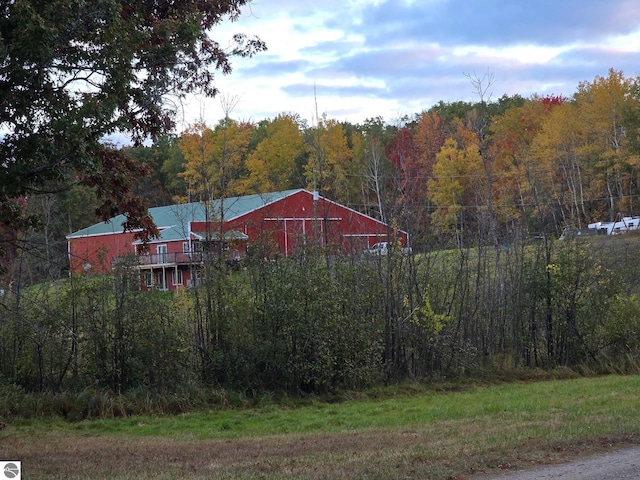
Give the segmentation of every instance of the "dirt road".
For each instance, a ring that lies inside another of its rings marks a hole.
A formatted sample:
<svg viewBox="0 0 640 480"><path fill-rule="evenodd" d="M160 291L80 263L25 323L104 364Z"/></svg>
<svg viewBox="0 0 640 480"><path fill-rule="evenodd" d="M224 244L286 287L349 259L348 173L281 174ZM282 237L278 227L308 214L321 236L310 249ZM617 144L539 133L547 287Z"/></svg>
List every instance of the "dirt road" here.
<svg viewBox="0 0 640 480"><path fill-rule="evenodd" d="M568 464L550 466L524 471L512 472L497 476L487 477L481 477L477 480L547 480L551 479L574 480L635 480L640 479L640 447L632 448L598 455L574 461Z"/></svg>

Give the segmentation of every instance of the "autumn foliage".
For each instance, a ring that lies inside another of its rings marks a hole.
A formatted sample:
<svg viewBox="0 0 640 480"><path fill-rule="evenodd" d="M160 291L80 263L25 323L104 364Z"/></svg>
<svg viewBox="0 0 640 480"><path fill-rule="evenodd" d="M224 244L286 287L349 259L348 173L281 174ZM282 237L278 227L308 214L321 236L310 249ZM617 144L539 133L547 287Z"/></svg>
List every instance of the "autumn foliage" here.
<svg viewBox="0 0 640 480"><path fill-rule="evenodd" d="M0 176L0 185L12 201L0 201L2 218L40 219L40 223L22 222L20 230L0 230L0 240L15 245L0 265L9 273L2 281L0 335L0 383L37 391L105 389L117 392L148 390L170 392L217 385L254 396L265 390L303 394L358 389L406 379L446 379L531 368L594 371L636 372L640 361L640 284L637 273L637 235L598 237L591 241L557 240L564 230L579 231L589 222L640 213L640 81L612 70L608 75L580 84L571 99L560 96L501 97L495 102L441 104L390 125L378 117L357 125L320 116L310 125L290 112L254 123L226 117L215 124L195 123L179 135L160 136L152 145L119 149L103 146L85 158L87 169L66 169L73 158L68 137L57 139L52 150L70 152L42 171L44 182L16 185ZM210 261L192 266L200 272L199 283L175 292L141 290L135 264L114 265L114 275L69 275L64 234L96 222L95 211L105 218L126 209L138 221L124 226L153 233L151 219L143 214L145 203L195 202L292 188L307 188L408 232L413 254L369 258L365 255L338 256L310 240L288 258L272 258L249 251L239 271ZM38 173L36 162L7 165L17 179ZM73 172L73 185L60 191L43 189L67 178Z"/></svg>
<svg viewBox="0 0 640 480"><path fill-rule="evenodd" d="M553 94L528 98L503 96L496 103L442 103L393 125L386 124L379 118L357 125L330 119L324 115L310 127L296 115L287 113L253 124L227 120L212 128L200 123L183 133L179 144L185 160L179 177L186 181L190 198L202 198L202 189L210 188L210 196L246 194L305 187L382 219L394 219L397 225L410 232L414 243L428 243L436 236L440 241L475 242L479 233L498 244L517 231L521 236L536 231L559 236L564 227L584 228L591 221L612 219L620 212L635 214L640 203L637 178L640 99L637 81L611 69L608 76L581 83L571 98Z"/></svg>

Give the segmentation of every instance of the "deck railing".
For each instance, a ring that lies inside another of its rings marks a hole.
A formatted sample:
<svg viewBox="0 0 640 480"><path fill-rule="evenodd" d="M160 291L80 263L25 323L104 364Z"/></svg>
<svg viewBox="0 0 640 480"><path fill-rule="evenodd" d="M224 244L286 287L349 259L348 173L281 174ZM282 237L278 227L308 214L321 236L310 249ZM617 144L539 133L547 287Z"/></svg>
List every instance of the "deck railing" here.
<svg viewBox="0 0 640 480"><path fill-rule="evenodd" d="M171 252L157 254L142 254L135 256L138 265L144 266L155 265L183 265L198 264L218 258L218 254L210 252ZM229 253L227 260L239 260L240 254L236 251ZM113 261L114 264L120 263L124 261L125 257L116 257Z"/></svg>
<svg viewBox="0 0 640 480"><path fill-rule="evenodd" d="M176 252L172 253L148 254L137 255L139 265L172 264L182 264L199 263L205 260L207 255L201 252L195 253Z"/></svg>

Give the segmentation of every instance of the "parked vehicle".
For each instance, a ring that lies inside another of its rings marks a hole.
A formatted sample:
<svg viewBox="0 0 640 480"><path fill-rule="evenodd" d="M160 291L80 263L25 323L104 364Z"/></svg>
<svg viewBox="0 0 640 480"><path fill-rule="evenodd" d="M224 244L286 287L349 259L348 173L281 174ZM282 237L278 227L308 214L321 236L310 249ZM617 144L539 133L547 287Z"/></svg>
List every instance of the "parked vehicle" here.
<svg viewBox="0 0 640 480"><path fill-rule="evenodd" d="M364 252L367 256L386 256L394 249L393 245L389 242L378 242ZM400 247L400 253L404 256L409 256L412 252L411 247Z"/></svg>
<svg viewBox="0 0 640 480"><path fill-rule="evenodd" d="M620 214L618 214L613 222L604 222L600 221L588 224L588 228L584 228L580 229L568 226L564 228L560 239L573 238L595 235L616 235L640 229L640 217L636 216L630 216L624 217Z"/></svg>
<svg viewBox="0 0 640 480"><path fill-rule="evenodd" d="M619 213L614 222L597 222L589 224L588 228L596 231L601 234L610 235L615 235L638 229L640 225L640 217L624 217Z"/></svg>

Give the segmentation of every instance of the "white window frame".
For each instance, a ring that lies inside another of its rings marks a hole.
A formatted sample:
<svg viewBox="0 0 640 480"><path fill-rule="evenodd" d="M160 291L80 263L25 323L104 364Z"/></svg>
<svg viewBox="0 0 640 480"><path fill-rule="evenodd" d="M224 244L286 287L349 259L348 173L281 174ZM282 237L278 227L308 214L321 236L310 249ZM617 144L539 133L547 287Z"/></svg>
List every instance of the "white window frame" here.
<svg viewBox="0 0 640 480"><path fill-rule="evenodd" d="M160 264L164 264L168 263L168 249L166 244L161 244L156 246L156 251L158 259L158 263ZM160 251L163 250L162 252Z"/></svg>
<svg viewBox="0 0 640 480"><path fill-rule="evenodd" d="M183 285L183 273L181 269L176 270L174 268L172 271L172 283L174 286L178 286ZM176 272L177 274L177 279L176 276Z"/></svg>

